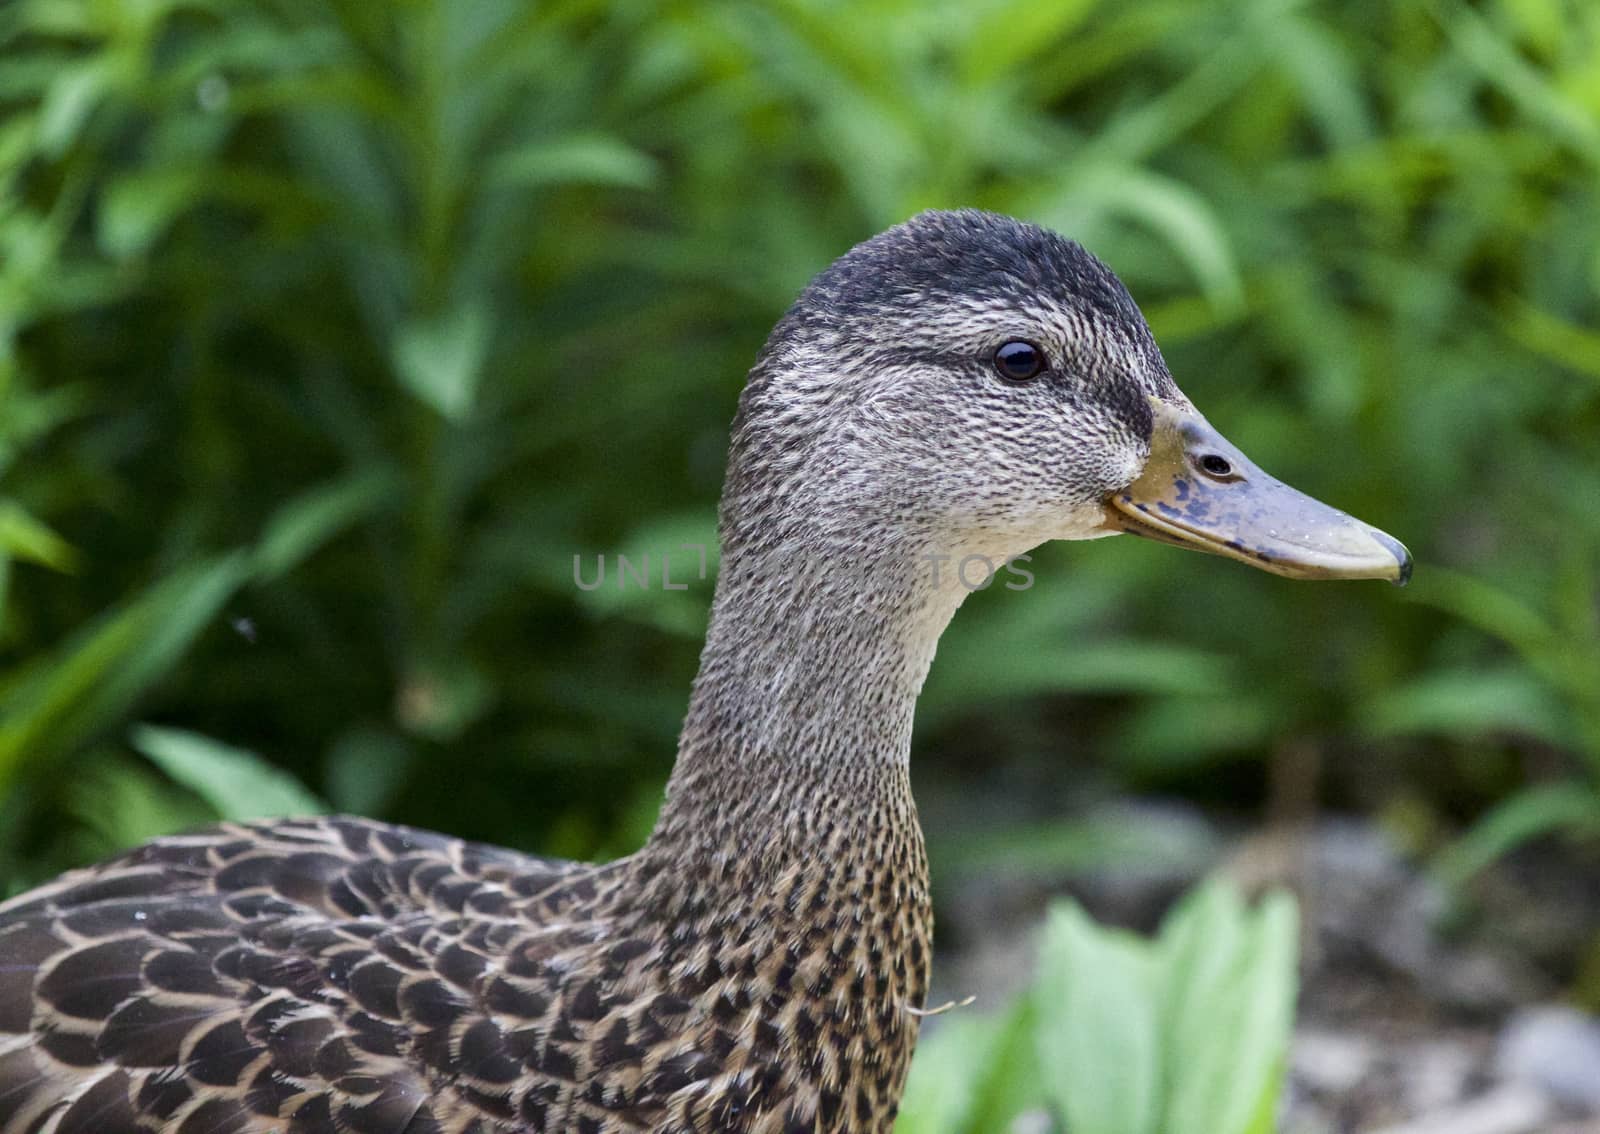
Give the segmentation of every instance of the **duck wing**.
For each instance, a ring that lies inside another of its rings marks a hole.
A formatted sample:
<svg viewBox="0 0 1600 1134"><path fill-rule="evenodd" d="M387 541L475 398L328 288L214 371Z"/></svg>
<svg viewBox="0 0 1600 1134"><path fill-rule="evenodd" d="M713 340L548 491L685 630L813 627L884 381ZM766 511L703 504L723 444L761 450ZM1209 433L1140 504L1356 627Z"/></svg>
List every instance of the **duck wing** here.
<svg viewBox="0 0 1600 1134"><path fill-rule="evenodd" d="M155 842L0 904L0 1134L250 1134L277 1130L297 1134L420 1134L527 1129L514 1115L513 1088L528 1072L481 1004L486 972L505 947L543 926L557 930L569 907L593 888L582 881L595 867L535 858L415 830L356 819L332 818L225 826Z"/></svg>

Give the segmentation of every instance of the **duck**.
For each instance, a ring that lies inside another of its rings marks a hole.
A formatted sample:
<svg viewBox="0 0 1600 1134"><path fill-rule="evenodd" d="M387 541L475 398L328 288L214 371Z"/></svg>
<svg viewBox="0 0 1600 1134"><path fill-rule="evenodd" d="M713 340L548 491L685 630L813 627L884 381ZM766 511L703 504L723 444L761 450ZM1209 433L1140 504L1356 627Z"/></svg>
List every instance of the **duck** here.
<svg viewBox="0 0 1600 1134"><path fill-rule="evenodd" d="M1224 556L1285 577L1406 581L1411 557L1397 539L1270 478L1215 430L1178 388L1135 302L1113 271L1076 242L1034 224L976 210L924 212L850 249L802 290L759 353L737 404L719 513L721 556L705 643L658 822L640 851L602 865L556 861L355 816L230 823L155 840L0 904L0 1131L4 1134L886 1134L893 1125L928 995L933 925L927 862L909 777L913 709L939 640L982 565L1010 563L1041 543L1131 534Z"/></svg>

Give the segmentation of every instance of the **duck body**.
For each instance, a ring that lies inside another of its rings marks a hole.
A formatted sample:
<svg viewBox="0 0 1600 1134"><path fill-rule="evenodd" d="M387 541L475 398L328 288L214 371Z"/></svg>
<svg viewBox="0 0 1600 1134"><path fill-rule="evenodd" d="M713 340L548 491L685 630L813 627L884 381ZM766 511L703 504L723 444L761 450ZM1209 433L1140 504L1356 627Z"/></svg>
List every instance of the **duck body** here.
<svg viewBox="0 0 1600 1134"><path fill-rule="evenodd" d="M224 827L147 844L108 864L76 873L6 908L0 955L32 972L29 1015L0 1020L14 1041L0 1058L0 1130L123 1134L144 1131L434 1132L884 1130L914 1045L916 1017L899 1009L926 988L928 904L865 901L860 886L793 865L785 885L751 890L745 905L729 904L720 879L688 876L637 856L600 867L551 861L368 820L333 818ZM922 958L918 974L883 969L886 957Z"/></svg>
<svg viewBox="0 0 1600 1134"><path fill-rule="evenodd" d="M926 860L908 775L913 710L941 633L968 591L955 565L976 557L998 564L1046 540L1095 538L1125 530L1226 555L1285 574L1403 579L1409 564L1397 542L1268 478L1211 430L1176 387L1133 302L1111 271L1070 240L1007 218L972 211L924 214L853 249L812 282L774 331L748 378L734 423L720 519L722 557L708 633L661 816L641 851L603 866L555 862L359 818L242 823L159 840L0 904L0 1134L887 1134L894 1122L928 986L933 929Z"/></svg>

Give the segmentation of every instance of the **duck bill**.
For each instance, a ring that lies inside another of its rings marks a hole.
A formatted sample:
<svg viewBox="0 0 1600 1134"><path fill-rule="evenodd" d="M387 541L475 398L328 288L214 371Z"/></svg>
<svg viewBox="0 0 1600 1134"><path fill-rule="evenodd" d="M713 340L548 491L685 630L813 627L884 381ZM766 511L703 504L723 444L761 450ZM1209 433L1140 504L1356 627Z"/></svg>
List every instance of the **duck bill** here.
<svg viewBox="0 0 1600 1134"><path fill-rule="evenodd" d="M1303 579L1383 579L1403 586L1409 579L1412 563L1408 550L1396 539L1265 474L1195 411L1154 398L1155 422L1149 459L1138 480L1106 499L1107 527L1152 539L1231 558L1279 575Z"/></svg>

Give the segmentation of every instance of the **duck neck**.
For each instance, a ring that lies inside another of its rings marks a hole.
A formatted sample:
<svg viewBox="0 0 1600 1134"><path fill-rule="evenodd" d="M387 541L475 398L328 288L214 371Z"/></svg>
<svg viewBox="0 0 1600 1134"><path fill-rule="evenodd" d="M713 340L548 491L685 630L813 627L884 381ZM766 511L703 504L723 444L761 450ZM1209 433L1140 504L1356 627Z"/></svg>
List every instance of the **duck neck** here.
<svg viewBox="0 0 1600 1134"><path fill-rule="evenodd" d="M909 789L908 764L914 706L941 634L966 592L947 565L937 578L924 541L890 540L863 554L858 543L819 541L814 534L808 540L725 550L710 626L665 803L651 846L671 851L676 861L695 860L715 875L759 863L775 868L797 861L828 861L828 842L845 849L878 843L887 829L904 833L908 844L901 849L921 870L921 842Z"/></svg>

